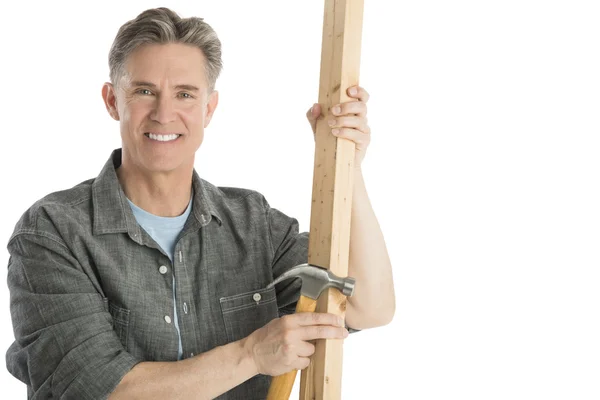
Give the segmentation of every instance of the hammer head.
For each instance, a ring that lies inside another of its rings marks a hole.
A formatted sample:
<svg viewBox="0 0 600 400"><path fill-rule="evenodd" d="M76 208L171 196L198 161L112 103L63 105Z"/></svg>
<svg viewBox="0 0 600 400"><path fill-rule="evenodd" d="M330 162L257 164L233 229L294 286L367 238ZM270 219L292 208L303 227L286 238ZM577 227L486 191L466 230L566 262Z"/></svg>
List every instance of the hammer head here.
<svg viewBox="0 0 600 400"><path fill-rule="evenodd" d="M323 290L329 287L333 287L339 290L346 296L352 296L354 289L355 279L349 277L341 278L337 276L330 271L320 267L308 264L301 264L291 269L280 276L273 282L266 287L269 288L284 280L291 278L302 278L301 294L316 300L320 295Z"/></svg>

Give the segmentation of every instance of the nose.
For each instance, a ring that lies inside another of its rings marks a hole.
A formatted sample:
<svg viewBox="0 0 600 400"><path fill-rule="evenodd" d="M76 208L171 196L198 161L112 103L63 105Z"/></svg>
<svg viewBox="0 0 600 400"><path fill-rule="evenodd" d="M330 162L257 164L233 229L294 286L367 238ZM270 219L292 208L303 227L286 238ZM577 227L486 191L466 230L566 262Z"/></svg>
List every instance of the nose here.
<svg viewBox="0 0 600 400"><path fill-rule="evenodd" d="M167 124L174 121L176 113L175 114L174 100L168 96L163 95L158 97L156 104L156 106L151 114L151 119L163 125Z"/></svg>

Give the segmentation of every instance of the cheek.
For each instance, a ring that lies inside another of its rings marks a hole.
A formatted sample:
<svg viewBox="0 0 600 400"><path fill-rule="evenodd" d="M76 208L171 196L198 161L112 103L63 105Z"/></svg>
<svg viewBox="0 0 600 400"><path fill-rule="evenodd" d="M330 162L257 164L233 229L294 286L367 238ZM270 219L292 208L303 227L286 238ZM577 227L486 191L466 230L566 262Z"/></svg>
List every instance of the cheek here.
<svg viewBox="0 0 600 400"><path fill-rule="evenodd" d="M124 115L126 121L128 125L135 127L140 125L140 124L148 114L150 108L146 105L142 103L132 103L125 106Z"/></svg>
<svg viewBox="0 0 600 400"><path fill-rule="evenodd" d="M204 115L202 111L201 107L189 107L185 109L182 109L180 114L183 121L187 127L191 130L196 131L199 129L203 129L204 119Z"/></svg>

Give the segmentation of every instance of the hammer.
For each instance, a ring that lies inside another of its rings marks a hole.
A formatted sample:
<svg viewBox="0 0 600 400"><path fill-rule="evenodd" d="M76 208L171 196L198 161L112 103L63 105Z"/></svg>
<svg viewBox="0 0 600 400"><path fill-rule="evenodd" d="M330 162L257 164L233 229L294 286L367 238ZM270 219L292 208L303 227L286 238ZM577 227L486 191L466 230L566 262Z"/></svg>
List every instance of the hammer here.
<svg viewBox="0 0 600 400"><path fill-rule="evenodd" d="M328 270L320 267L308 264L301 264L293 268L281 275L266 287L269 288L284 280L291 278L302 278L301 294L296 307L296 313L301 312L314 312L316 308L318 298L324 289L331 287L337 288L346 296L352 296L354 291L355 279L350 277L340 278ZM285 374L274 377L271 382L267 397L267 400L288 400L291 393L296 376L297 370L293 370Z"/></svg>

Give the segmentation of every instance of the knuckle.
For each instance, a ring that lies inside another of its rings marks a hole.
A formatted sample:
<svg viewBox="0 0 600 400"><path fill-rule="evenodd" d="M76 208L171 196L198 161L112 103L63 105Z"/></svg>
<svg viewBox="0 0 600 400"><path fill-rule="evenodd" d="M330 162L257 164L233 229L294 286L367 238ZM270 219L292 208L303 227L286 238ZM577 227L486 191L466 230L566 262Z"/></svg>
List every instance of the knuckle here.
<svg viewBox="0 0 600 400"><path fill-rule="evenodd" d="M283 363L286 367L290 367L293 366L295 359L291 357L286 357L285 359L284 357Z"/></svg>
<svg viewBox="0 0 600 400"><path fill-rule="evenodd" d="M310 313L310 320L311 322L316 324L320 322L321 318L321 313L313 312L314 313Z"/></svg>
<svg viewBox="0 0 600 400"><path fill-rule="evenodd" d="M289 345L284 345L281 350L282 358L284 365L289 366L294 362L296 358L293 346L288 344Z"/></svg>
<svg viewBox="0 0 600 400"><path fill-rule="evenodd" d="M325 334L326 336L327 330L324 326L319 326L315 328L315 333L317 337L324 337Z"/></svg>
<svg viewBox="0 0 600 400"><path fill-rule="evenodd" d="M293 335L291 331L287 330L282 333L282 340L285 345L291 345L292 342L293 344L294 338L293 340Z"/></svg>
<svg viewBox="0 0 600 400"><path fill-rule="evenodd" d="M293 352L293 345L289 343L286 343L281 346L281 353L285 356L287 356Z"/></svg>
<svg viewBox="0 0 600 400"><path fill-rule="evenodd" d="M282 325L284 329L287 328L291 327L292 323L292 315L286 315L280 318L280 320Z"/></svg>

